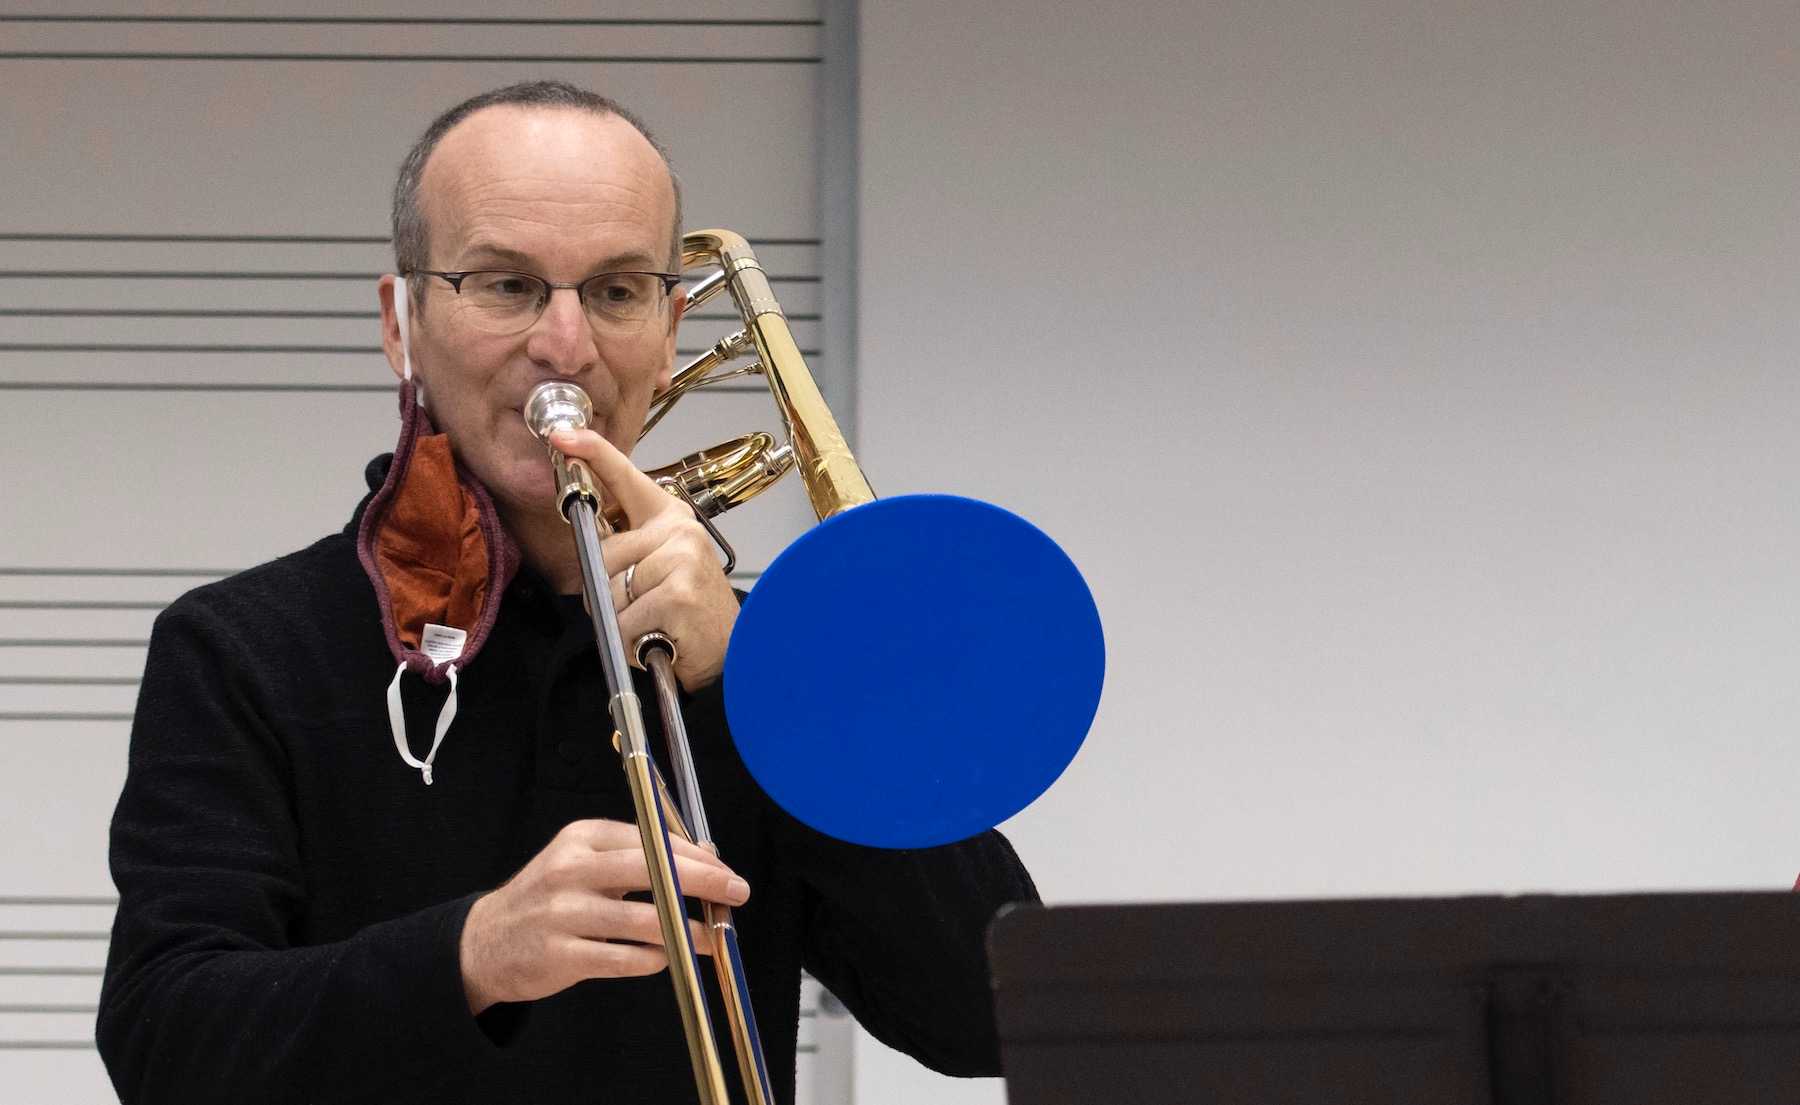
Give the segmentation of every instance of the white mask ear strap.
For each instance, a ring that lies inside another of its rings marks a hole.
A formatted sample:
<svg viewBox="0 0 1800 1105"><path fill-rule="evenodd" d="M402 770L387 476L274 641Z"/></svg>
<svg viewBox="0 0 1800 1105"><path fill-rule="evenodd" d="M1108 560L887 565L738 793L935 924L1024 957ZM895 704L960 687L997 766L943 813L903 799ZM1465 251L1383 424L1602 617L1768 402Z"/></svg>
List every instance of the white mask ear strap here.
<svg viewBox="0 0 1800 1105"><path fill-rule="evenodd" d="M400 275L396 280L394 291L394 307L403 357L403 380L410 380L412 376L410 357L409 322L409 290L406 277Z"/></svg>
<svg viewBox="0 0 1800 1105"><path fill-rule="evenodd" d="M433 782L433 764L444 739L456 716L458 707L457 670L453 663L446 668L450 688L436 723L433 742L425 759L421 761L413 755L408 744L401 686L401 682L407 667L402 661L387 691L387 703L392 737L400 756L406 764L421 771L424 784L430 786Z"/></svg>

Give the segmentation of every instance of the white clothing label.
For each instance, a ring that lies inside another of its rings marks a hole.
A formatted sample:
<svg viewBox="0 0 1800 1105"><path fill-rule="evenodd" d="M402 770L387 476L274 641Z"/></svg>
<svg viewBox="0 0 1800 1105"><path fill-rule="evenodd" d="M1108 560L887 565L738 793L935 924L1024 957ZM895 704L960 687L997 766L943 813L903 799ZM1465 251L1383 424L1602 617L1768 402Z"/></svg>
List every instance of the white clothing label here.
<svg viewBox="0 0 1800 1105"><path fill-rule="evenodd" d="M422 632L420 649L436 664L455 660L460 657L468 636L465 630L426 622Z"/></svg>

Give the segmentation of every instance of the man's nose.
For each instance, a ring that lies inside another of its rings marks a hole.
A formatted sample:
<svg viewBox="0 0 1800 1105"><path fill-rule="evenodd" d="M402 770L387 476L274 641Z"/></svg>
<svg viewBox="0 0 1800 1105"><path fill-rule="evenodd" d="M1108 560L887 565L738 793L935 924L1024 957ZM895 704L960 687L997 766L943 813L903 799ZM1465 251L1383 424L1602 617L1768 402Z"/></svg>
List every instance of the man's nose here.
<svg viewBox="0 0 1800 1105"><path fill-rule="evenodd" d="M550 289L543 311L531 330L528 352L537 360L556 371L569 373L590 367L596 356L593 333L577 290L569 288Z"/></svg>

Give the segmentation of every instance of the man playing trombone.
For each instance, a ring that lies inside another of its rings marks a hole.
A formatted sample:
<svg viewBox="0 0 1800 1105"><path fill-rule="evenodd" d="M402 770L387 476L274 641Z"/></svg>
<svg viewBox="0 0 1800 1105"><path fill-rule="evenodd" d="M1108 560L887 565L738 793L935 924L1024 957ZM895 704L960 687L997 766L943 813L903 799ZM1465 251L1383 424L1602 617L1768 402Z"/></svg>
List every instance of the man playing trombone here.
<svg viewBox="0 0 1800 1105"><path fill-rule="evenodd" d="M629 525L602 544L621 635L667 634L720 855L677 841L675 866L688 897L733 907L777 1099L792 1100L800 971L821 979L878 1038L949 1074L999 1073L981 938L1002 903L1036 898L1029 876L997 832L943 848L892 852L836 842L797 823L761 793L732 749L719 679L738 604L703 525L627 460L655 393L669 386L681 312L678 188L660 147L627 111L595 94L549 82L507 87L455 106L433 123L403 164L393 203L397 272L380 280L384 350L399 379L403 429L394 454L369 464L368 493L343 530L291 555L183 596L157 619L133 727L129 775L113 821L112 868L121 893L97 1027L101 1053L124 1102L691 1101L694 1091L653 906L632 896L650 884L619 761L603 740L605 705L577 564L544 449L520 416L528 392L546 379L577 382L593 402L591 429L561 433L551 444L588 464Z"/></svg>

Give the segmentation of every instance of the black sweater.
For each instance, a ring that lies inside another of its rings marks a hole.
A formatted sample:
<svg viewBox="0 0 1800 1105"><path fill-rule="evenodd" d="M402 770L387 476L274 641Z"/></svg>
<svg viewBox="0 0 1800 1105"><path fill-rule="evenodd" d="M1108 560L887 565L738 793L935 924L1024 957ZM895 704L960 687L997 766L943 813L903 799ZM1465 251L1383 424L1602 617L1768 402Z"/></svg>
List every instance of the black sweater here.
<svg viewBox="0 0 1800 1105"><path fill-rule="evenodd" d="M633 817L605 716L606 693L586 620L526 568L508 589L491 638L460 679L459 711L436 759L433 786L400 759L390 734L384 695L395 670L349 530L287 557L185 595L157 618L133 726L128 777L112 823L111 866L120 896L96 1030L101 1053L124 1103L354 1102L675 1102L696 1099L668 977L589 981L537 1002L468 1014L459 968L459 934L473 898L503 882L573 819ZM687 717L714 835L725 860L752 884L752 899L736 915L766 1054L780 1100L793 1099L799 972L806 968L840 997L875 1036L945 1073L999 1073L982 937L1002 903L1037 898L1027 873L999 833L920 852L875 851L827 839L797 823L761 794L734 753L717 684L689 698ZM409 675L404 682L411 750L422 760L445 692Z"/></svg>

